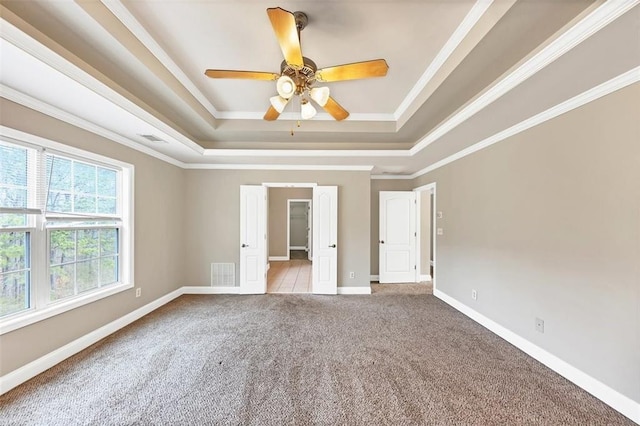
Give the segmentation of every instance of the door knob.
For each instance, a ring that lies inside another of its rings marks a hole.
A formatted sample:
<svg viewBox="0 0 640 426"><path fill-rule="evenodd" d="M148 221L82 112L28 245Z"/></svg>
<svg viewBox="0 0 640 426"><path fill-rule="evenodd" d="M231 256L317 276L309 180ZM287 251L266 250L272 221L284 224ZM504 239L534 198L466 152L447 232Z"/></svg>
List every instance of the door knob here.
<svg viewBox="0 0 640 426"><path fill-rule="evenodd" d="M249 245L243 243L241 246L242 248L249 247Z"/></svg>
<svg viewBox="0 0 640 426"><path fill-rule="evenodd" d="M332 245L327 246L330 248L336 248L336 244L332 244Z"/></svg>
<svg viewBox="0 0 640 426"><path fill-rule="evenodd" d="M384 244L384 240L382 240L378 241L382 244Z"/></svg>

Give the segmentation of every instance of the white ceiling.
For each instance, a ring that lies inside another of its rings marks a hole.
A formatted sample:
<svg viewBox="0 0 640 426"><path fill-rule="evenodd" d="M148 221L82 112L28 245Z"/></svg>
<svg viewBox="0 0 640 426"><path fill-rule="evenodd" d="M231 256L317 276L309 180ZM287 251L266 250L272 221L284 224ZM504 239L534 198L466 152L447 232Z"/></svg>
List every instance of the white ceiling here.
<svg viewBox="0 0 640 426"><path fill-rule="evenodd" d="M2 1L1 96L185 167L250 167L347 168L373 169L373 173L413 176L461 153L551 117L544 112L573 99L568 105L576 108L591 93L607 93L593 88L627 73L624 85L640 79L640 43L637 36L640 8L635 0L600 2L578 0L428 1L286 1L271 5L256 1L176 1ZM279 72L282 56L266 13L267 6L307 12L309 23L301 35L303 54L323 67L384 57L390 66L387 77L327 84L334 98L352 114L340 123L323 113L297 126L298 110L291 104L275 123L261 120L276 89L273 81L212 80L203 75L206 68ZM166 142L150 143L138 135L153 134Z"/></svg>

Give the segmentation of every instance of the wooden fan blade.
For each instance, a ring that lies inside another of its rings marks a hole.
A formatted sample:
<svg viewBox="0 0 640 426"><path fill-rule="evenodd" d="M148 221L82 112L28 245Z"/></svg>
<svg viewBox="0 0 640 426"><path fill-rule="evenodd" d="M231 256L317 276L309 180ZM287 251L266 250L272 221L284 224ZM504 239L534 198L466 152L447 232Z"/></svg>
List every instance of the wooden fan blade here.
<svg viewBox="0 0 640 426"><path fill-rule="evenodd" d="M291 67L295 69L300 69L304 66L299 37L294 14L278 7L279 8L268 8L267 12L280 46L286 62Z"/></svg>
<svg viewBox="0 0 640 426"><path fill-rule="evenodd" d="M319 70L315 73L316 79L323 82L328 82L350 80L374 77L381 77L386 75L388 70L388 65L384 59L375 60L353 63L326 68Z"/></svg>
<svg viewBox="0 0 640 426"><path fill-rule="evenodd" d="M272 121L276 120L279 116L281 114L272 106L270 106L263 118L268 121Z"/></svg>
<svg viewBox="0 0 640 426"><path fill-rule="evenodd" d="M205 71L205 75L211 78L219 78L242 79L265 80L272 80L274 81L278 79L280 75L278 74L267 72L247 71L225 70L216 70L208 69Z"/></svg>
<svg viewBox="0 0 640 426"><path fill-rule="evenodd" d="M349 112L344 109L341 105L336 102L333 98L329 97L327 102L323 108L338 121L343 120L349 116Z"/></svg>

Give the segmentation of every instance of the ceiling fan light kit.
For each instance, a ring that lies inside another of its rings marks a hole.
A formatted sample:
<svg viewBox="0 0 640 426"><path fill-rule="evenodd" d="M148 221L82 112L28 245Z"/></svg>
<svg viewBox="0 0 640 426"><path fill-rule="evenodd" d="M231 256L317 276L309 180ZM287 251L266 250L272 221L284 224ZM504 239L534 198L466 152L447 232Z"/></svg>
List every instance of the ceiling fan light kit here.
<svg viewBox="0 0 640 426"><path fill-rule="evenodd" d="M326 105L330 95L330 91L328 87L321 87L317 88L312 88L309 93L309 96L318 104L322 107Z"/></svg>
<svg viewBox="0 0 640 426"><path fill-rule="evenodd" d="M270 98L270 102L273 107L278 113L282 113L284 109L288 103L289 99L283 97L279 95L277 95Z"/></svg>
<svg viewBox="0 0 640 426"><path fill-rule="evenodd" d="M306 120L312 118L316 115L317 111L316 110L313 106L307 99L303 99L301 102L301 117Z"/></svg>
<svg viewBox="0 0 640 426"><path fill-rule="evenodd" d="M276 89L278 93L282 98L289 99L295 94L296 90L296 85L292 78L283 74L282 76L278 78L276 85Z"/></svg>
<svg viewBox="0 0 640 426"><path fill-rule="evenodd" d="M276 90L279 95L270 98L271 105L264 116L265 120L269 121L276 120L294 95L300 96L301 113L301 119L312 119L317 112L310 100L315 102L332 116L336 120L340 121L348 117L349 113L330 96L330 89L326 87L312 87L316 81L331 82L386 76L388 69L388 65L384 59L380 59L335 66L318 70L315 62L308 58L302 56L300 44L300 33L307 26L308 18L304 12L297 11L292 13L278 7L266 9L285 60L281 64L280 74L268 72L221 70L207 69L204 74L211 78L226 78L264 80L276 81Z"/></svg>

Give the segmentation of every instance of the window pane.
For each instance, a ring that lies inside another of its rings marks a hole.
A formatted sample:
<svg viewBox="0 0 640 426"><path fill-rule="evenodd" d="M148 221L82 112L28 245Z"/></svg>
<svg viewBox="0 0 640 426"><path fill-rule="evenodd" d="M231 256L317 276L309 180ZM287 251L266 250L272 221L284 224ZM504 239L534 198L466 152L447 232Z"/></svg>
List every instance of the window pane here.
<svg viewBox="0 0 640 426"><path fill-rule="evenodd" d="M118 251L118 246L117 229L101 229L101 256L116 254Z"/></svg>
<svg viewBox="0 0 640 426"><path fill-rule="evenodd" d="M0 227L17 227L26 226L26 215L16 214L0 214Z"/></svg>
<svg viewBox="0 0 640 426"><path fill-rule="evenodd" d="M18 208L27 207L27 188L19 188L0 185L0 206L5 207L9 207Z"/></svg>
<svg viewBox="0 0 640 426"><path fill-rule="evenodd" d="M9 315L29 308L29 232L0 232L0 316Z"/></svg>
<svg viewBox="0 0 640 426"><path fill-rule="evenodd" d="M96 166L89 165L84 163L74 162L74 190L76 193L95 194L96 192Z"/></svg>
<svg viewBox="0 0 640 426"><path fill-rule="evenodd" d="M27 160L28 156L26 148L15 146L0 145L0 185L5 186L16 186L27 187Z"/></svg>
<svg viewBox="0 0 640 426"><path fill-rule="evenodd" d="M97 212L103 214L117 214L116 205L116 198L108 198L98 197L98 207Z"/></svg>
<svg viewBox="0 0 640 426"><path fill-rule="evenodd" d="M61 264L75 261L75 246L76 230L55 230L50 232L50 264L53 265Z"/></svg>
<svg viewBox="0 0 640 426"><path fill-rule="evenodd" d="M111 197L116 197L116 192L117 172L113 170L106 169L98 167L98 183L97 194L102 196Z"/></svg>
<svg viewBox="0 0 640 426"><path fill-rule="evenodd" d="M64 212L68 213L72 211L72 198L70 193L66 193L55 191L49 191L49 197L47 203L47 210L55 212Z"/></svg>
<svg viewBox="0 0 640 426"><path fill-rule="evenodd" d="M101 276L100 278L102 286L115 283L118 281L117 261L117 257L116 256L112 257L106 257L101 259Z"/></svg>
<svg viewBox="0 0 640 426"><path fill-rule="evenodd" d="M99 238L100 230L98 229L77 230L77 260L82 260L96 258L100 256Z"/></svg>
<svg viewBox="0 0 640 426"><path fill-rule="evenodd" d="M0 274L0 317L12 314L30 308L29 295L29 271L22 271L12 273Z"/></svg>
<svg viewBox="0 0 640 426"><path fill-rule="evenodd" d="M47 167L46 174L47 184L50 191L64 191L71 192L72 188L71 187L71 160L66 159L59 157L55 157L51 155L47 155L46 161Z"/></svg>
<svg viewBox="0 0 640 426"><path fill-rule="evenodd" d="M97 288L99 284L100 259L95 259L93 260L78 262L76 265L76 276L78 291L80 293Z"/></svg>
<svg viewBox="0 0 640 426"><path fill-rule="evenodd" d="M74 201L75 205L74 212L83 213L96 213L96 199L94 196L76 195Z"/></svg>
<svg viewBox="0 0 640 426"><path fill-rule="evenodd" d="M74 272L75 267L74 263L69 265L57 266L51 267L50 274L50 300L54 301L74 295Z"/></svg>
<svg viewBox="0 0 640 426"><path fill-rule="evenodd" d="M29 234L26 232L0 232L0 273L23 270L29 268Z"/></svg>

